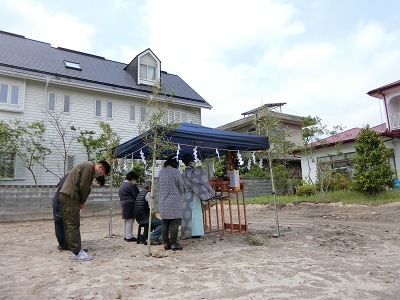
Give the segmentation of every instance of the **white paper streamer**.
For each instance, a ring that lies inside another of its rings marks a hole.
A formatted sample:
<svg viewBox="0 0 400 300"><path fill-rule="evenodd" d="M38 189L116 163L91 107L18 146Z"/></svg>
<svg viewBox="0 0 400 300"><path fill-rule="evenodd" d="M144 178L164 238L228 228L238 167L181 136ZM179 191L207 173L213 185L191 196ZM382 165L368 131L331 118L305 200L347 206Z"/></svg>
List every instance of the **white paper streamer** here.
<svg viewBox="0 0 400 300"><path fill-rule="evenodd" d="M176 161L179 162L179 155L181 148L180 149L180 145L178 142L177 148L176 157Z"/></svg>
<svg viewBox="0 0 400 300"><path fill-rule="evenodd" d="M251 168L251 159L249 158L248 160L247 169L250 170Z"/></svg>
<svg viewBox="0 0 400 300"><path fill-rule="evenodd" d="M263 164L262 157L261 159L260 157L259 164L259 166L262 170Z"/></svg>
<svg viewBox="0 0 400 300"><path fill-rule="evenodd" d="M244 162L241 155L239 151L238 150L237 156L240 167L241 166L245 163Z"/></svg>
<svg viewBox="0 0 400 300"><path fill-rule="evenodd" d="M193 150L194 160L196 164L200 161L199 160L197 156L197 145Z"/></svg>
<svg viewBox="0 0 400 300"><path fill-rule="evenodd" d="M252 157L254 165L256 165L256 161L255 154L253 151L252 156Z"/></svg>
<svg viewBox="0 0 400 300"><path fill-rule="evenodd" d="M219 163L220 161L220 156L218 150L219 149L216 149L216 153L218 157Z"/></svg>
<svg viewBox="0 0 400 300"><path fill-rule="evenodd" d="M143 164L146 165L147 163L145 159L144 153L143 152L141 148L140 153L141 159Z"/></svg>
<svg viewBox="0 0 400 300"><path fill-rule="evenodd" d="M126 157L124 157L123 162L123 169L126 173L128 170L127 161Z"/></svg>

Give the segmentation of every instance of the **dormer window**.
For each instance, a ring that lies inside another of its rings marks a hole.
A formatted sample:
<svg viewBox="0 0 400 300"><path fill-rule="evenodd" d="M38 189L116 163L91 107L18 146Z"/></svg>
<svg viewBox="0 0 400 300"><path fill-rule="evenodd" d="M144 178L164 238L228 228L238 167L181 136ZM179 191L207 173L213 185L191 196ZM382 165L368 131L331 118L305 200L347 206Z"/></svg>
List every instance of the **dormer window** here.
<svg viewBox="0 0 400 300"><path fill-rule="evenodd" d="M124 69L132 76L132 78L140 85L157 86L161 79L161 61L157 57L151 50L152 49L148 49L137 55Z"/></svg>
<svg viewBox="0 0 400 300"><path fill-rule="evenodd" d="M152 86L156 86L160 78L161 61L154 55L154 53L149 49L138 55L138 62L137 66L138 68L137 72L138 76L138 83Z"/></svg>
<svg viewBox="0 0 400 300"><path fill-rule="evenodd" d="M75 62L71 62L71 61L64 60L64 63L65 67L69 69L82 70L79 63Z"/></svg>
<svg viewBox="0 0 400 300"><path fill-rule="evenodd" d="M140 66L140 78L146 80L156 81L156 67L154 66L148 65L141 63Z"/></svg>

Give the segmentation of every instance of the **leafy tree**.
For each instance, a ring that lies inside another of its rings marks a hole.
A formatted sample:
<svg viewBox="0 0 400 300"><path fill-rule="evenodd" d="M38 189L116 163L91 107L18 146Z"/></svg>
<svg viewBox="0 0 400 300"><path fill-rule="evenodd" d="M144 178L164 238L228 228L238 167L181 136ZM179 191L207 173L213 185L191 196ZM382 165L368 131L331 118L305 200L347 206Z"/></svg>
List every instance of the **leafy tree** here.
<svg viewBox="0 0 400 300"><path fill-rule="evenodd" d="M258 131L259 135L263 135L268 137L270 147L267 152L271 179L274 186L278 181L279 183L281 192L287 191L287 185L284 189L283 184L288 183L288 171L283 172L282 167L286 169L286 163L285 158L287 154L290 154L295 145L291 142L287 141L287 137L290 137L292 134L286 125L282 123L277 113L271 110L266 106L263 106L256 119L254 124ZM279 180L276 182L272 179L279 175ZM275 187L273 187L273 192L275 192Z"/></svg>
<svg viewBox="0 0 400 300"><path fill-rule="evenodd" d="M151 133L144 138L144 144L149 148L149 156L147 157L152 159L151 167L152 165L152 176L151 181L154 188L155 176L154 171L156 160L162 158L163 153L175 151L177 150L177 145L165 138L166 134L180 125L174 122L168 122L167 115L168 103L169 105L172 95L168 97L167 96L160 83L158 86L154 87L152 95L149 98L147 103L145 125L140 128L141 133L148 131ZM151 226L152 205L149 205L150 209L149 216L149 229ZM151 243L148 243L146 255L149 256L151 255L150 247ZM151 194L151 203L154 203L154 190L152 187ZM148 233L148 240L150 240L150 230Z"/></svg>
<svg viewBox="0 0 400 300"><path fill-rule="evenodd" d="M289 172L285 165L283 164L275 164L272 169L274 174L276 187L279 192L279 194L284 194L284 195L288 193L289 177Z"/></svg>
<svg viewBox="0 0 400 300"><path fill-rule="evenodd" d="M227 157L226 155L222 155L219 159L216 157L215 157L211 159L214 167L214 175L217 177L224 177L227 172L228 167L227 166Z"/></svg>
<svg viewBox="0 0 400 300"><path fill-rule="evenodd" d="M274 201L274 207L276 224L277 236L280 236L277 207L276 194L276 188L274 178L275 174L273 168L274 160L277 162L283 158L290 152L294 145L286 141L286 137L290 136L291 134L287 127L282 124L276 113L270 110L267 106L263 106L255 120L255 126L259 135L267 136L269 141L270 147L267 151L268 163L272 186L272 190ZM281 178L281 182L287 181L287 177L285 178L282 177L283 173L280 173ZM286 167L285 163L284 165L285 169Z"/></svg>
<svg viewBox="0 0 400 300"><path fill-rule="evenodd" d="M266 168L262 168L257 164L251 164L250 169L247 169L247 166L244 165L239 168L240 175L241 173L243 177L268 177L266 170Z"/></svg>
<svg viewBox="0 0 400 300"><path fill-rule="evenodd" d="M301 147L301 151L306 155L308 168L308 173L307 180L313 184L315 184L311 177L311 162L315 162L314 154L315 148L313 144L319 141L321 137L325 134L326 130L326 126L322 124L320 117L311 117L310 115L306 117L302 117L302 131L303 147Z"/></svg>
<svg viewBox="0 0 400 300"><path fill-rule="evenodd" d="M2 120L0 120L0 147L4 147L8 146L11 139L13 135L12 133L12 129L8 123Z"/></svg>
<svg viewBox="0 0 400 300"><path fill-rule="evenodd" d="M15 145L12 144L13 136L13 130L7 122L0 120L0 178L4 177L8 178L13 176L13 164L15 153Z"/></svg>
<svg viewBox="0 0 400 300"><path fill-rule="evenodd" d="M102 139L98 137L96 138L95 136L96 132L91 130L83 130L82 132L81 130L77 139L78 142L81 143L85 150L87 155L87 160L92 161L96 160L96 156L98 151L104 147Z"/></svg>
<svg viewBox="0 0 400 300"><path fill-rule="evenodd" d="M51 153L50 149L44 146L45 142L44 136L45 130L45 125L41 122L33 122L31 123L14 120L9 123L13 133L9 138L10 149L15 152L20 159L22 164L31 174L37 186L37 180L34 167L37 165L41 165L45 157Z"/></svg>
<svg viewBox="0 0 400 300"><path fill-rule="evenodd" d="M96 160L105 160L109 162L114 167L111 171L110 176L112 176L111 180L113 186L119 186L123 180L123 176L122 171L119 170L122 168L118 168L118 160L114 157L113 148L119 145L121 139L119 135L112 129L111 125L105 122L101 121L98 124L101 130L98 140L99 145L101 145L96 153Z"/></svg>
<svg viewBox="0 0 400 300"><path fill-rule="evenodd" d="M373 195L385 190L386 187L393 187L394 182L393 180L394 172L391 168L389 161L389 157L393 154L393 150L386 148L381 137L368 126L363 128L356 139L355 148L356 152L353 158L353 161L355 168L353 176L354 180L354 189L365 194Z"/></svg>
<svg viewBox="0 0 400 300"><path fill-rule="evenodd" d="M144 142L149 148L150 155L149 158L161 159L163 153L170 152L177 150L177 145L176 145L165 138L166 134L180 125L173 121L168 121L167 114L170 98L165 99L165 93L162 87L154 87L152 96L148 100L146 110L146 120L143 125L139 128L141 133L143 133L149 130L151 134L145 137Z"/></svg>
<svg viewBox="0 0 400 300"><path fill-rule="evenodd" d="M307 181L319 187L321 192L323 193L329 190L332 179L335 174L333 165L336 157L342 153L341 150L343 144L340 133L345 129L342 125L335 125L332 130L327 130L326 125L322 125L321 118L308 116L306 117L302 117L302 127L303 147L301 147L302 152L306 155L308 168L308 172ZM334 147L335 149L333 154L328 157L323 161L318 162L315 156L316 144L321 149L328 147L332 147L332 145L327 143L325 139L326 136L330 136L335 142ZM315 163L317 170L316 174L317 176L317 181L313 182L311 175L311 162Z"/></svg>

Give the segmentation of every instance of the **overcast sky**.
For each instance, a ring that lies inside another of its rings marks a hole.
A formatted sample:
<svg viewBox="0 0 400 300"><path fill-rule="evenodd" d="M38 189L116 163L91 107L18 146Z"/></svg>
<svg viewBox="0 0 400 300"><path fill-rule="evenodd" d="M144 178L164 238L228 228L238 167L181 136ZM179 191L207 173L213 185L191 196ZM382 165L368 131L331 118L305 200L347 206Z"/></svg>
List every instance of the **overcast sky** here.
<svg viewBox="0 0 400 300"><path fill-rule="evenodd" d="M343 125L347 129L368 125L375 126L386 121L382 101L367 95L368 91L400 79L400 0L268 0L230 1L206 0L199 1L181 0L98 0L0 0L0 29L57 46L102 56L108 59L128 64L137 54L150 47L161 61L162 70L179 76L212 105L213 110L202 110L202 126L216 127L241 118L242 113L267 103L287 102L282 108L283 113L301 116L317 116L330 128L335 125Z"/></svg>

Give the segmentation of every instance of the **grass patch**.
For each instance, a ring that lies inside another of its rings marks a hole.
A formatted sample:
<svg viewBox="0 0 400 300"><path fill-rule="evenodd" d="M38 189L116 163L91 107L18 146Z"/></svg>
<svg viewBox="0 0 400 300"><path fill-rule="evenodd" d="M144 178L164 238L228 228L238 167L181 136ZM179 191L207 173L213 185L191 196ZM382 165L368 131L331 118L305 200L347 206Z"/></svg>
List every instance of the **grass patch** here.
<svg viewBox="0 0 400 300"><path fill-rule="evenodd" d="M258 236L254 235L246 235L244 240L246 244L253 246L260 246L264 245L265 241L264 239Z"/></svg>
<svg viewBox="0 0 400 300"><path fill-rule="evenodd" d="M341 202L345 204L361 204L376 205L396 202L400 202L400 190L395 189L395 190L388 191L377 195L371 196L362 194L358 192L346 190L323 193L318 193L314 195L308 196L286 195L282 195L276 196L277 204L298 203L304 202L321 203L330 203ZM265 195L265 196L246 198L246 204L273 204L273 195Z"/></svg>

